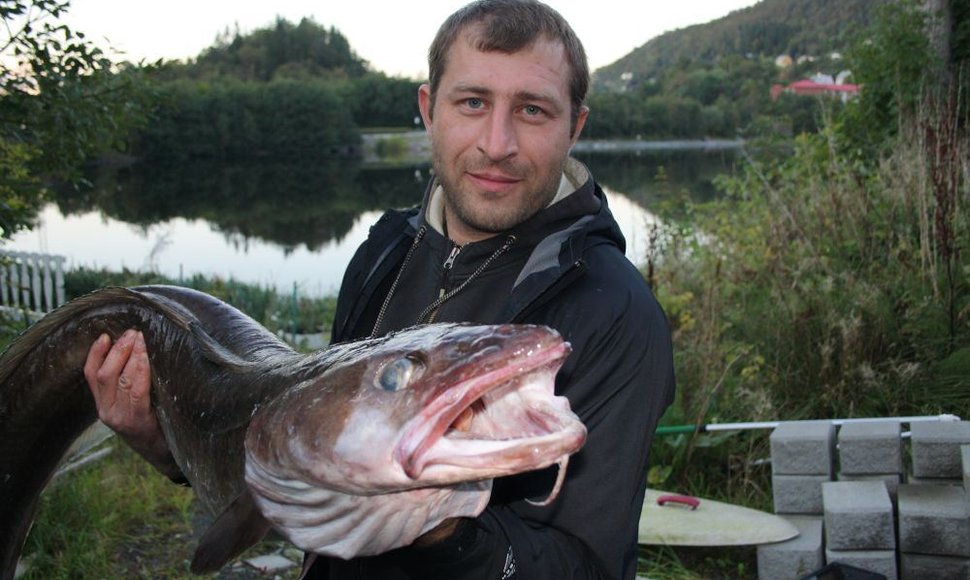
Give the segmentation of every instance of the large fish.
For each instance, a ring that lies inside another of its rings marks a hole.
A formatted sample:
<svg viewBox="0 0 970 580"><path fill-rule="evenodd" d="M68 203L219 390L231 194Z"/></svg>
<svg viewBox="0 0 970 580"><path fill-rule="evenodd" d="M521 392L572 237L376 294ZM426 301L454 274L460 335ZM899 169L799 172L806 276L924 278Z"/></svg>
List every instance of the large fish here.
<svg viewBox="0 0 970 580"><path fill-rule="evenodd" d="M570 348L551 328L521 325L485 326L446 324L416 327L381 338L337 345L311 354L297 353L249 317L209 295L184 288L153 286L132 289L108 288L77 299L45 317L19 337L0 358L0 549L2 578L11 578L42 491L69 445L96 420L95 408L81 372L90 344L104 332L116 338L127 328L139 328L146 338L152 369L152 401L164 434L176 460L201 502L219 518L203 536L192 565L196 572L215 570L274 528L303 550L344 558L383 552L409 543L447 518L479 515L489 500L492 478L560 464L558 478L547 500L552 501L563 481L568 456L583 445L586 431L564 398L553 395L553 379Z"/></svg>

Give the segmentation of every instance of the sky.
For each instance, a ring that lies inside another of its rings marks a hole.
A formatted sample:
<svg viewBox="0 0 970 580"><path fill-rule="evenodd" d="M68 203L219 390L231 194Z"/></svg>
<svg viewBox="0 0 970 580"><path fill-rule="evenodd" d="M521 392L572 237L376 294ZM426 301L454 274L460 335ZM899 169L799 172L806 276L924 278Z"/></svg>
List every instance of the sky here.
<svg viewBox="0 0 970 580"><path fill-rule="evenodd" d="M129 60L184 59L197 56L202 50L212 45L220 32L238 27L243 34L271 25L278 15L294 23L307 16L326 27L333 26L347 37L353 50L376 70L392 75L423 79L426 75L426 50L440 23L455 10L465 4L465 0L284 0L262 1L240 0L172 0L148 2L144 0L73 0L65 21L97 44L107 43ZM545 0L568 20L584 44L593 70L611 63L664 32L715 20L735 10L756 4L758 0L585 0Z"/></svg>

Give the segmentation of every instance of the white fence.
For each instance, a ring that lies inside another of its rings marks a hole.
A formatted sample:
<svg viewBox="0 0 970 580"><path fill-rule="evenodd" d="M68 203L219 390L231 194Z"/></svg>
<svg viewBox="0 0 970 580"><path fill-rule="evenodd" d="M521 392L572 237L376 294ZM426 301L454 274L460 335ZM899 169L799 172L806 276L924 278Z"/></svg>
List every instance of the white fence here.
<svg viewBox="0 0 970 580"><path fill-rule="evenodd" d="M64 282L64 267L65 257L56 255L16 252L0 250L0 307L12 313L25 314L32 318L37 318L59 306L65 302Z"/></svg>

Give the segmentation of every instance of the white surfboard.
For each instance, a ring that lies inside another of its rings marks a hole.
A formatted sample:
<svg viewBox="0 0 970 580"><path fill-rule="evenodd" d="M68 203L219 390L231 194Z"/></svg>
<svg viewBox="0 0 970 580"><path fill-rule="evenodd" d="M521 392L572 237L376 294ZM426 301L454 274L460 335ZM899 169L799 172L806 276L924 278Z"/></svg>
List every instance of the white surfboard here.
<svg viewBox="0 0 970 580"><path fill-rule="evenodd" d="M639 543L645 545L696 546L717 546L754 545L778 542L796 537L798 533L796 527L781 516L749 508L702 498L686 498L667 492L647 488L639 526Z"/></svg>

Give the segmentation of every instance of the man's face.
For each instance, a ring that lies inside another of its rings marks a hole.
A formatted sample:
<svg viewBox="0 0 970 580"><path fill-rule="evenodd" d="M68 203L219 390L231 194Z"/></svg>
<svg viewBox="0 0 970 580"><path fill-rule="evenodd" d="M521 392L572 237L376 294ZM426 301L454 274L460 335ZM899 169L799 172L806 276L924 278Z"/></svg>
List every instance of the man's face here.
<svg viewBox="0 0 970 580"><path fill-rule="evenodd" d="M569 67L562 44L542 38L517 53L481 52L471 44L467 30L455 40L448 53L447 64L432 107L430 87L424 84L419 91L419 106L431 138L433 166L445 192L445 212L449 236L459 244L484 239L510 229L532 216L549 203L556 194L569 150L579 135L587 114L585 107L580 113L574 133L570 133L571 115L568 85Z"/></svg>

